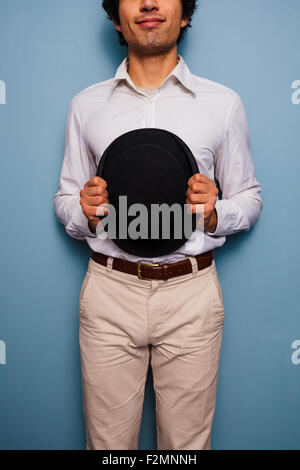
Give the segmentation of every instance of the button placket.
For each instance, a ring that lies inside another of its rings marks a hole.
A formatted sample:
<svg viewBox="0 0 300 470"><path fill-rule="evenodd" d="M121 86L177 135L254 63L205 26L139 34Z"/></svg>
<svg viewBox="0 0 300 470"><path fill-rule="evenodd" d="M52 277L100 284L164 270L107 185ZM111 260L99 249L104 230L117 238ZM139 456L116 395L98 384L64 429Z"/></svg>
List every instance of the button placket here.
<svg viewBox="0 0 300 470"><path fill-rule="evenodd" d="M156 104L154 100L153 99L149 99L146 104L146 123L148 127L155 127L155 106Z"/></svg>

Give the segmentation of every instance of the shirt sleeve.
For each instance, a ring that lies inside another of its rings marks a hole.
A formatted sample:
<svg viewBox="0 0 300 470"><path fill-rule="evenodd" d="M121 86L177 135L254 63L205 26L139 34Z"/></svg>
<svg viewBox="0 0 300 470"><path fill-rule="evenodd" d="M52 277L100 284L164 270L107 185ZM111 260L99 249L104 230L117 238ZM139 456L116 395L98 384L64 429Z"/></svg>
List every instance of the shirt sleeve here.
<svg viewBox="0 0 300 470"><path fill-rule="evenodd" d="M255 224L259 216L263 206L260 194L262 188L260 183L256 179L255 169L250 150L250 139L246 114L242 101L239 95L236 92L228 114L223 141L216 155L215 166L215 176L219 183L222 194L222 199L217 199L215 206L217 214L217 225L214 232L204 232L208 235L213 236L227 236L243 230L248 231L251 226Z"/></svg>
<svg viewBox="0 0 300 470"><path fill-rule="evenodd" d="M65 148L63 161L58 188L58 190L53 199L56 214L58 219L65 227L66 232L73 238L82 240L88 237L94 238L98 235L92 233L88 226L88 220L84 214L80 202L80 191L88 180L96 174L96 166L94 158L88 150L82 135L82 129L79 112L74 97L69 109L66 126Z"/></svg>

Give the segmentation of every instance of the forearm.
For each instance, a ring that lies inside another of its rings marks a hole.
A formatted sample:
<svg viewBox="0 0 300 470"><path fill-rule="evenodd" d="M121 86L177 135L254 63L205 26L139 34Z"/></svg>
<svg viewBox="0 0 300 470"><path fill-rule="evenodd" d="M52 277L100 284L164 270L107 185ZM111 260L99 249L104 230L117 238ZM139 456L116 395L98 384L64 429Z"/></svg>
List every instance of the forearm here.
<svg viewBox="0 0 300 470"><path fill-rule="evenodd" d="M222 236L227 236L242 231L248 231L257 221L261 212L263 204L261 198L257 195L254 197L243 195L245 196L238 196L227 199L217 200L215 208L217 212L217 223L214 230L210 229L207 233L211 235Z"/></svg>
<svg viewBox="0 0 300 470"><path fill-rule="evenodd" d="M205 227L205 232L211 232L211 233L215 232L217 226L218 218L216 209L215 207L210 218L206 226Z"/></svg>
<svg viewBox="0 0 300 470"><path fill-rule="evenodd" d="M68 195L63 195L58 192L54 197L54 201L55 211L58 219L65 227L66 232L73 238L80 240L84 240L87 236L94 237L95 233L91 230L88 219L84 214L81 207L80 202L80 196Z"/></svg>

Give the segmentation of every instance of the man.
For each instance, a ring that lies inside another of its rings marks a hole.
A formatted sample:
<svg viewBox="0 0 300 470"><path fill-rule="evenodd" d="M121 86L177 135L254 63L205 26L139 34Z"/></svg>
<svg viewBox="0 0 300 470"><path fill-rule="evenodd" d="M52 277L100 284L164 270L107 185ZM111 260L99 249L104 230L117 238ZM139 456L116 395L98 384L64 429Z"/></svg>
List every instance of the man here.
<svg viewBox="0 0 300 470"><path fill-rule="evenodd" d="M241 99L237 93L222 85L192 74L181 56L177 54L177 45L189 24L196 2L178 0L104 0L103 6L113 21L121 43L128 45L128 55L119 66L114 77L86 88L73 98L68 116L65 153L58 191L54 198L55 208L58 218L71 237L87 241L92 251L87 272L81 288L79 307L79 331L82 377L83 405L86 423L87 440L86 449L137 449L146 377L149 361L152 367L156 397L157 449L210 449L223 325L225 320L222 294L212 250L223 245L228 235L250 228L257 220L262 209L261 186L257 180L251 155L247 120ZM115 138L133 129L148 127L166 129L181 137L191 149L198 163L199 171L187 181L186 202L194 213L199 205L204 208L204 230L201 237L188 241L177 251L159 258L140 258L119 249L111 239L99 237L97 231L99 217L109 200L107 181L95 176L98 163L104 151ZM218 198L219 192L214 181L219 183L223 199ZM149 263L159 263L159 268L152 267Z"/></svg>

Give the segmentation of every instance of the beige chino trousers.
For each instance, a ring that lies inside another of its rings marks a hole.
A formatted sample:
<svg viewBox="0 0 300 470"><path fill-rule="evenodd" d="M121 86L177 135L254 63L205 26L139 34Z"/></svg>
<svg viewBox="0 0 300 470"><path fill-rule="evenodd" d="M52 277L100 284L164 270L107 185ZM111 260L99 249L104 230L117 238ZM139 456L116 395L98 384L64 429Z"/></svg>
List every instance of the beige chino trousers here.
<svg viewBox="0 0 300 470"><path fill-rule="evenodd" d="M79 306L79 333L83 408L86 426L86 450L138 450L138 444L146 380L149 362L151 363L156 403L157 449L162 450L209 450L211 446L211 433L215 409L217 383L223 326L225 319L222 292L214 259L210 266L199 271L195 257L191 256L192 273L164 280L146 280L112 269L112 257L108 258L107 266L100 265L90 258L87 271L81 287Z"/></svg>

